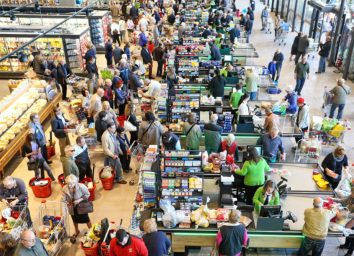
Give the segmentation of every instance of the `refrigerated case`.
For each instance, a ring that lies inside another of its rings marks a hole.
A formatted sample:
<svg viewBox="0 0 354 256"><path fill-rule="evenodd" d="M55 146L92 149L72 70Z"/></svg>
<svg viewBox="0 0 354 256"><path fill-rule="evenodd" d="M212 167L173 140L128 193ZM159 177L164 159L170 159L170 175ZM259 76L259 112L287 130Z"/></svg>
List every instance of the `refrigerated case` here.
<svg viewBox="0 0 354 256"><path fill-rule="evenodd" d="M48 60L56 61L64 57L67 63L74 73L81 73L84 67L84 59L83 57L86 52L86 45L90 38L89 27L83 27L71 33L67 30L57 30L40 38L14 56L8 58L0 63L0 78L6 78L21 77L28 69L30 52L29 51L30 46L34 46L42 51L42 56ZM16 30L0 28L0 57L9 53L36 37L43 30L39 29L19 28L14 29Z"/></svg>
<svg viewBox="0 0 354 256"><path fill-rule="evenodd" d="M110 19L111 19L108 11L93 11L88 18L89 22L90 30L90 34L92 41L96 48L96 51L100 53L104 53L104 47L105 43L108 39L110 36L109 29Z"/></svg>

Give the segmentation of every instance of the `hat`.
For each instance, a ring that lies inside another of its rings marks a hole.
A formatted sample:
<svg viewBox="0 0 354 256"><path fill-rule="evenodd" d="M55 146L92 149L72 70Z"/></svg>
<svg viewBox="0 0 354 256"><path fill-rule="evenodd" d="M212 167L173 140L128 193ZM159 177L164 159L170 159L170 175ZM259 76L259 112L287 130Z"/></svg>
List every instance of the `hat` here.
<svg viewBox="0 0 354 256"><path fill-rule="evenodd" d="M288 92L293 92L293 90L294 90L292 86L290 86L290 85L286 87L285 91Z"/></svg>
<svg viewBox="0 0 354 256"><path fill-rule="evenodd" d="M116 233L116 237L119 242L121 243L127 235L127 232L123 229L119 229Z"/></svg>
<svg viewBox="0 0 354 256"><path fill-rule="evenodd" d="M302 104L304 104L305 101L303 97L299 97L297 100L297 103Z"/></svg>

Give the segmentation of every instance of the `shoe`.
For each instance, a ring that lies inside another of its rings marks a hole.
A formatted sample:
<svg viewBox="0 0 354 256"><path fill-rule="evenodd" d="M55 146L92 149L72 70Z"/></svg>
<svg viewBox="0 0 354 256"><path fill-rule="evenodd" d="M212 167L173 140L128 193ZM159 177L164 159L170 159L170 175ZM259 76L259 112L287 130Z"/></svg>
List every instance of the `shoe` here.
<svg viewBox="0 0 354 256"><path fill-rule="evenodd" d="M319 71L315 72L315 74L321 74L321 72L317 72Z"/></svg>
<svg viewBox="0 0 354 256"><path fill-rule="evenodd" d="M47 161L48 164L52 164L54 162L50 160Z"/></svg>
<svg viewBox="0 0 354 256"><path fill-rule="evenodd" d="M119 184L127 184L127 181L123 180L116 182Z"/></svg>
<svg viewBox="0 0 354 256"><path fill-rule="evenodd" d="M347 244L342 244L338 247L341 249L348 249L349 247L349 245Z"/></svg>

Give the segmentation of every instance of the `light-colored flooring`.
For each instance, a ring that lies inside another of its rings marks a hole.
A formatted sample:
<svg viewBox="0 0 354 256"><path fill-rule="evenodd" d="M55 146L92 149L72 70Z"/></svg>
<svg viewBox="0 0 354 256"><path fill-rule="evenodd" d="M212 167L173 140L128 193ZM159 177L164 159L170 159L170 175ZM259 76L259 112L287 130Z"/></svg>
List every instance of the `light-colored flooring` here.
<svg viewBox="0 0 354 256"><path fill-rule="evenodd" d="M109 220L117 222L122 218L124 227L128 228L133 208L133 202L137 188L136 186L122 185L115 185L114 189L110 191L104 191L99 183L96 190L96 199L94 203L95 212L89 215L93 223L98 222L103 218L107 217ZM325 86L332 87L336 84L336 80L342 75L333 72L335 68L328 68L326 74L316 75L315 72L318 66L318 59L316 55L316 58L310 61L311 72L310 79L306 81L302 95L310 106L312 115L321 115L322 95ZM272 58L274 52L279 46L273 42L273 35L265 34L260 31L260 13L263 6L257 1L256 13L255 14L256 19L251 40L254 44L261 58L254 59L254 63L260 65L267 65ZM291 46L295 33L290 33L287 40L287 45L279 47L285 55L285 59L281 76L279 83L282 90L288 85L295 85L293 73L295 64L288 61ZM327 241L325 250L323 254L327 256L344 255L344 250L338 250L339 239L332 238ZM30 203L30 208L33 219L38 221L39 217L39 210L42 200L34 197L32 191L29 189ZM23 160L13 173L13 176L20 177L27 182L32 177L33 173L27 171L26 160ZM83 251L79 248L79 242L73 245L67 242L60 254L69 256L74 255L79 256L84 255ZM258 250L258 252L250 252L246 255L294 255L295 251L291 250ZM352 140L354 138L353 131L348 131L345 136L345 140L344 145L347 150L348 157L353 160L354 154ZM344 113L344 117L354 123L354 96L351 95L345 108ZM97 164L95 175L96 179L98 178L97 173L103 165L103 160L102 153L98 152L93 152L91 160ZM59 201L61 196L61 186L57 183L53 185L53 192L51 197L46 200L50 201ZM58 154L54 157L52 166L56 177L62 172L62 169ZM0 98L9 93L5 82L0 81ZM201 251L193 251L189 255L209 255L208 250L204 249ZM105 66L104 55L98 57L98 64L101 69ZM136 174L132 173L125 176L127 180L133 178L137 179ZM85 226L81 225L82 235L87 229ZM243 3L238 3L238 5L244 6L248 4L248 0ZM353 83L348 82L353 91ZM71 221L69 220L71 231L73 231ZM281 99L283 94L276 96Z"/></svg>

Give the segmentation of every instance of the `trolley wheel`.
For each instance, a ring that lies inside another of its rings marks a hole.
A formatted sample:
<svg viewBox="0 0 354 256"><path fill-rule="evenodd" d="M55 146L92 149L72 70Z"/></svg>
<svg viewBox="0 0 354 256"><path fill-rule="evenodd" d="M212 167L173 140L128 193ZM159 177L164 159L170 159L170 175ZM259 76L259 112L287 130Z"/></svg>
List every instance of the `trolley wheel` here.
<svg viewBox="0 0 354 256"><path fill-rule="evenodd" d="M76 237L72 236L71 238L70 236L70 241L72 244L76 243Z"/></svg>

